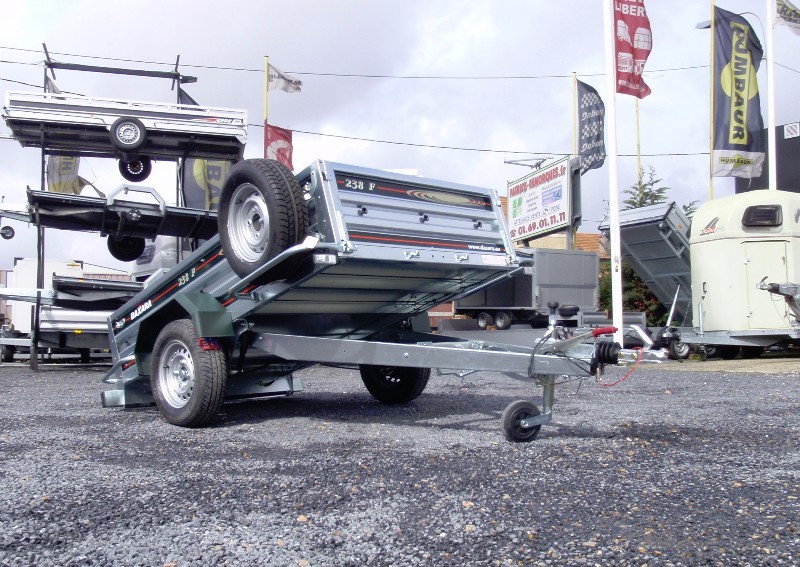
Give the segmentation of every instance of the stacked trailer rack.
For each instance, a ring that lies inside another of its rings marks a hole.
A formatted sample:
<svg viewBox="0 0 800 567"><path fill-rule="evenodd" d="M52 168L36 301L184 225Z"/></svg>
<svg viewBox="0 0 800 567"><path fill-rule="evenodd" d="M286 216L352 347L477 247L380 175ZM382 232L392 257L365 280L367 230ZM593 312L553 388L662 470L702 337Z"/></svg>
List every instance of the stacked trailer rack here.
<svg viewBox="0 0 800 567"><path fill-rule="evenodd" d="M599 372L605 364L641 357L610 342L594 343L607 329L563 340L543 340L533 349L432 335L424 319L427 310L513 274L521 268L508 237L496 193L486 189L395 174L318 160L295 177L276 161L247 160L234 166L223 190L218 219L220 232L177 266L160 277L111 316L109 325L114 365L103 380L113 387L102 394L104 406L132 407L155 403L166 420L179 426L202 426L214 419L225 399L293 394L303 388L295 372L317 363L358 364L363 382L371 394L383 403L402 403L415 399L425 388L432 368L499 371L525 375L544 388L543 412L528 400L516 401L504 411L503 428L508 440L529 442L550 419L557 376L588 376ZM660 358L661 352L650 352L647 357Z"/></svg>
<svg viewBox="0 0 800 567"><path fill-rule="evenodd" d="M45 192L45 155L108 157L118 159L120 172L127 181L140 182L149 177L153 159L166 159L182 163L189 157L216 159L241 160L246 139L247 116L245 111L182 104L182 84L197 82L195 77L184 75L178 71L179 55L173 71L157 71L64 63L51 60L46 45L42 44L45 54L43 86L45 93L8 93L3 110L3 117L15 138L24 147L41 148L41 191ZM167 79L177 86L177 104L171 104L88 97L57 92L48 75L55 81L55 69ZM140 238L110 236L108 240L109 251L118 259L127 261L142 253L145 242ZM38 340L41 298L37 295L31 337L31 350L38 351ZM37 260L42 266L45 256L45 228L37 220ZM44 275L41 269L37 276L37 288L44 288ZM31 356L31 368L37 369L37 356Z"/></svg>

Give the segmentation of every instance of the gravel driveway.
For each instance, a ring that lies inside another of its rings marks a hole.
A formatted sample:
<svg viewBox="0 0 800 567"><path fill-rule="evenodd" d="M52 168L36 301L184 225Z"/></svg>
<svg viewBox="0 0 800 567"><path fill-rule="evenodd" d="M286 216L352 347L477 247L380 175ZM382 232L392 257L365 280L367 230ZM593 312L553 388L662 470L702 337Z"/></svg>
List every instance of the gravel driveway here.
<svg viewBox="0 0 800 567"><path fill-rule="evenodd" d="M540 396L540 388L496 374L433 377L424 395L405 407L386 407L372 401L354 371L319 367L300 373L307 390L291 398L227 405L217 425L194 431L168 425L155 410L102 409L99 399L106 365L41 365L37 375L22 364L0 365L0 565L297 565L508 565L603 564L693 565L709 563L748 565L800 564L800 358L786 364L761 359L758 366L731 372L731 363L672 363L640 369L617 387L603 387L591 380L558 386L555 419L531 444L510 444L501 438L499 414L514 399ZM613 382L624 373L615 368L602 380Z"/></svg>

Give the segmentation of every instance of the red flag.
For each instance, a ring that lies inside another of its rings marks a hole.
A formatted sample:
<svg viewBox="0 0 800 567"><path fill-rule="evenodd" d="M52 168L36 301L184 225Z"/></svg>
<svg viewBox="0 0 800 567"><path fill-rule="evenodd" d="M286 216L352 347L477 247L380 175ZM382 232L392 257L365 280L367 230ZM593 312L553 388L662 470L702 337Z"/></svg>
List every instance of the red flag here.
<svg viewBox="0 0 800 567"><path fill-rule="evenodd" d="M652 48L652 34L650 24L644 4L644 0L614 0L615 14L615 47L617 63L617 85L616 92L643 98L650 94L651 90L644 82L642 76L646 61Z"/></svg>
<svg viewBox="0 0 800 567"><path fill-rule="evenodd" d="M293 147L292 144L292 131L278 127L272 126L265 122L264 158L276 160L293 171L292 158Z"/></svg>

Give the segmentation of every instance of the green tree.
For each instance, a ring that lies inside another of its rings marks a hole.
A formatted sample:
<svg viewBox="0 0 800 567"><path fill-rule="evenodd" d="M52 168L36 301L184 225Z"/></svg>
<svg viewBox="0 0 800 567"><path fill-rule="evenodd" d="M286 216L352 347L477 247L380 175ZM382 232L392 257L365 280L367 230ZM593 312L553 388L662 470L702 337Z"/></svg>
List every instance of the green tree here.
<svg viewBox="0 0 800 567"><path fill-rule="evenodd" d="M622 202L624 210L636 208L667 202L667 193L671 188L660 185L663 180L657 179L654 166L649 166L646 180L645 181L643 168L639 170L639 174L637 182L627 189L622 192L629 196Z"/></svg>

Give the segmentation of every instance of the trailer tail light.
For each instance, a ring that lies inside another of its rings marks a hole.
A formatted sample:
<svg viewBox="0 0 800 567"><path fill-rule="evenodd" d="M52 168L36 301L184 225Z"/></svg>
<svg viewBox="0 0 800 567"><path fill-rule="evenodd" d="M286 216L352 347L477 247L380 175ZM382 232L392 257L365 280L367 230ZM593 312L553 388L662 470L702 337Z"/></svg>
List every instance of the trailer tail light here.
<svg viewBox="0 0 800 567"><path fill-rule="evenodd" d="M748 227L777 227L782 225L782 209L780 205L755 205L746 208L742 219L743 226Z"/></svg>

